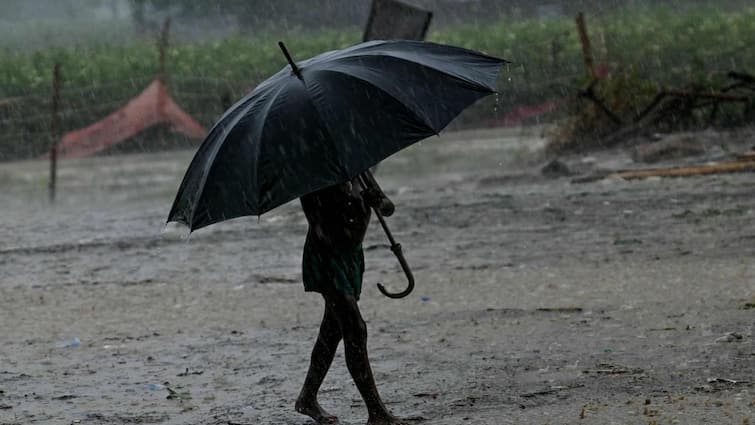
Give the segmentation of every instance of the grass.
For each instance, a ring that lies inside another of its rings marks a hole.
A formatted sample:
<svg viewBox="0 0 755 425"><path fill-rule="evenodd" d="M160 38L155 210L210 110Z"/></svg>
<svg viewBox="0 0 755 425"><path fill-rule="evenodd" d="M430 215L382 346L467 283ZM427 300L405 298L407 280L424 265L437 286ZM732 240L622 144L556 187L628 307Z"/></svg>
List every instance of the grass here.
<svg viewBox="0 0 755 425"><path fill-rule="evenodd" d="M732 12L707 5L681 10L658 6L586 18L597 64L607 64L619 76L607 92L616 94L609 100L621 111L636 109L660 86L681 86L690 83L709 88L719 82L727 70L755 71L755 7L749 6ZM157 50L154 42L142 40L127 44L105 44L76 48L52 48L29 53L7 50L0 51L0 99L19 96L24 99L0 107L0 131L7 136L0 139L0 159L40 154L49 142L44 136L50 126L48 117L52 67L56 61L61 61L64 80L64 130L77 128L100 118L139 92L157 72ZM492 118L515 105L568 97L587 82L574 21L570 16L547 20L501 21L490 24L466 24L431 32L428 38L433 41L471 48L513 61L500 81L501 94L497 109L491 101L480 103L463 121L469 124ZM179 103L206 125L210 125L223 109L220 99L225 92L234 100L283 66L285 61L276 44L278 38L270 34L252 38L239 36L208 42L175 44L168 51L169 83ZM305 59L326 50L348 46L359 41L360 31L355 28L348 30L290 34L286 42L296 58Z"/></svg>

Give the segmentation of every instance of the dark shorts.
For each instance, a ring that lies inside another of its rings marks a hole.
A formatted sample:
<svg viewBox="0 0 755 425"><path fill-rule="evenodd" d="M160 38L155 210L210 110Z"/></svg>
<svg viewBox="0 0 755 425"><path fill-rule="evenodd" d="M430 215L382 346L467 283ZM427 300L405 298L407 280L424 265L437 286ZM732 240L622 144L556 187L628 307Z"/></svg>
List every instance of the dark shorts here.
<svg viewBox="0 0 755 425"><path fill-rule="evenodd" d="M305 291L324 293L335 290L343 294L354 296L358 300L360 296L362 285L362 279L365 267L363 250L361 245L353 249L341 249L335 250L331 248L324 249L318 246L308 237L304 246L302 262L303 279Z"/></svg>

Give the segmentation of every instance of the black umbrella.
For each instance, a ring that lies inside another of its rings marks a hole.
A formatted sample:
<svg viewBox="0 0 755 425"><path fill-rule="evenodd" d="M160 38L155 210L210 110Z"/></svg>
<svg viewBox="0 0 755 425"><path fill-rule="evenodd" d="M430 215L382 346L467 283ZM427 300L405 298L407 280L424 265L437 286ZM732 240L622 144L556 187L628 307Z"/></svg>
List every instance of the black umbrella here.
<svg viewBox="0 0 755 425"><path fill-rule="evenodd" d="M464 109L479 99L495 92L496 81L504 60L461 48L420 41L372 41L335 51L327 52L296 64L283 45L279 43L290 64L255 88L251 93L227 110L211 130L190 164L179 189L168 219L184 223L193 230L221 221L248 215L259 215L305 194L352 179L392 154L416 142L439 132Z"/></svg>

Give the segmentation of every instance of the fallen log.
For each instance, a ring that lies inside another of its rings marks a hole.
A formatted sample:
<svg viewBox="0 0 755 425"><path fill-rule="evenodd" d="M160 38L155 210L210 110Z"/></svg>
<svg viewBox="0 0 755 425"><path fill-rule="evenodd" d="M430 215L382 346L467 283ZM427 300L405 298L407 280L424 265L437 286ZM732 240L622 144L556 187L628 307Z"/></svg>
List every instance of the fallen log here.
<svg viewBox="0 0 755 425"><path fill-rule="evenodd" d="M605 178L619 178L627 180L648 178L651 177L683 177L742 172L755 172L755 155L752 159L740 160L728 162L695 166L686 166L667 168L660 168L620 171L609 174Z"/></svg>

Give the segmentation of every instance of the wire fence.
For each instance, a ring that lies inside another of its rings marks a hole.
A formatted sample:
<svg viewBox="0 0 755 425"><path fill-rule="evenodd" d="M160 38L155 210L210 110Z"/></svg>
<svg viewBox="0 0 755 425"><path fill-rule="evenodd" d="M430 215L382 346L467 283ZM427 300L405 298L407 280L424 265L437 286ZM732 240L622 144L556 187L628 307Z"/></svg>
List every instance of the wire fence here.
<svg viewBox="0 0 755 425"><path fill-rule="evenodd" d="M0 106L0 160L38 157L47 153L54 140L51 130L53 124L52 103L52 93L39 90L22 96L18 96ZM114 81L78 87L64 87L60 93L60 111L57 115L62 133L84 128L104 118L125 105L149 85L151 79L146 77L125 81ZM168 79L170 95L177 104L202 125L208 128L220 117L227 107L249 92L257 81L245 81L195 77L190 79ZM510 79L506 75L501 78L500 86L503 94L480 102L459 118L453 125L458 128L480 125L497 118L516 105L559 96L560 86L566 86L579 76L575 74L536 82ZM144 134L129 141L116 151L136 149L163 149L167 147L186 147L195 146L197 142L173 135L165 130ZM147 140L156 136L166 140Z"/></svg>
<svg viewBox="0 0 755 425"><path fill-rule="evenodd" d="M736 13L709 14L704 10L691 13L689 17L640 15L616 18L602 17L588 22L596 66L604 67L611 72L623 72L661 87L682 87L721 77L728 71L755 71L755 7ZM58 136L53 137L51 66L44 60L32 67L36 77L27 84L8 84L17 71L0 68L0 160L37 157L46 153L54 139L67 132L89 126L122 107L146 88L156 76L146 57L114 58L105 51L98 51L103 56L91 55L91 59L82 59L86 52L69 53L62 69L63 78L60 99ZM499 82L500 96L488 98L471 108L453 123L457 127L488 125L520 106L556 101L575 95L589 80L582 57L581 45L573 20L564 19L556 21L534 22L528 25L508 21L482 28L472 25L462 26L453 31L431 32L430 40L476 49L511 60ZM210 127L226 108L251 90L266 77L279 69L283 61L278 52L255 45L253 41L236 39L218 47L177 46L169 52L166 82L176 103L205 127ZM172 139L168 132L157 129L127 143L140 149L159 148L168 142L148 139L153 137ZM344 36L300 46L300 52L328 50L330 43L344 43ZM143 56L154 54L154 49L128 51ZM178 140L179 146L195 146L197 141Z"/></svg>
<svg viewBox="0 0 755 425"><path fill-rule="evenodd" d="M89 126L115 112L141 93L156 78L144 76L127 80L110 81L76 87L66 86L64 81L60 94L59 111L57 115L59 122L58 136L53 136L52 90L33 90L26 94L8 99L0 105L0 160L6 160L38 157L45 154L60 135ZM193 78L185 80L178 79L169 81L170 94L178 105L204 126L210 126L232 101L242 96L252 83L245 81L235 81L212 78ZM189 146L197 143L173 135L165 129L142 133L119 150L140 149L162 149L166 147ZM156 138L166 140L147 140Z"/></svg>

